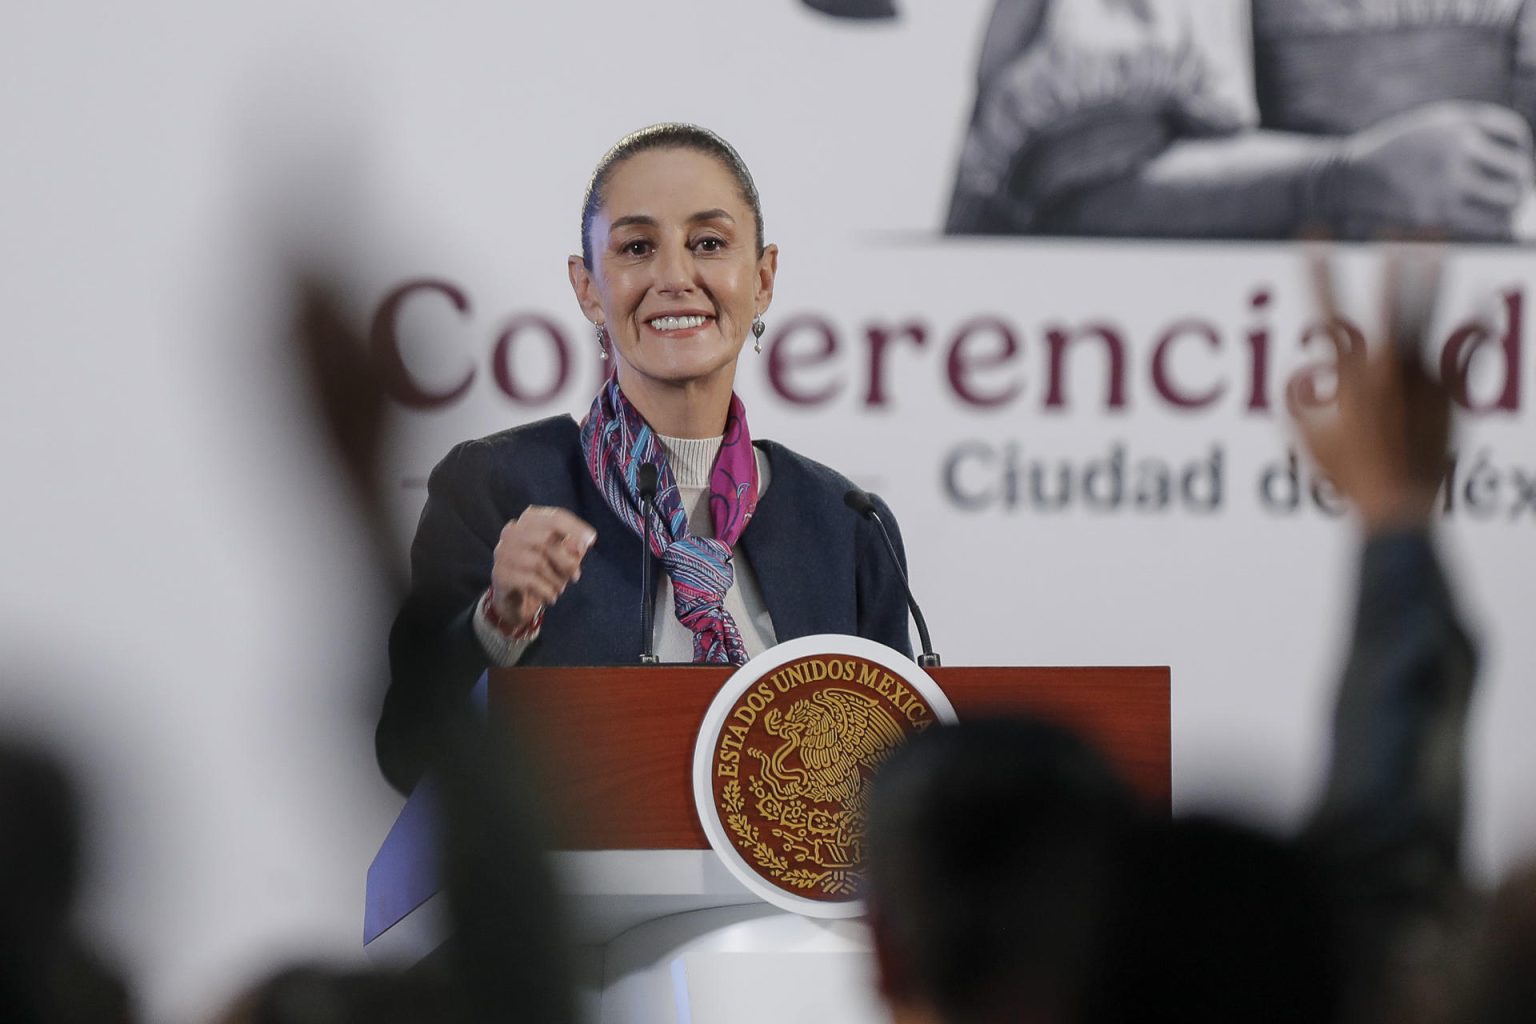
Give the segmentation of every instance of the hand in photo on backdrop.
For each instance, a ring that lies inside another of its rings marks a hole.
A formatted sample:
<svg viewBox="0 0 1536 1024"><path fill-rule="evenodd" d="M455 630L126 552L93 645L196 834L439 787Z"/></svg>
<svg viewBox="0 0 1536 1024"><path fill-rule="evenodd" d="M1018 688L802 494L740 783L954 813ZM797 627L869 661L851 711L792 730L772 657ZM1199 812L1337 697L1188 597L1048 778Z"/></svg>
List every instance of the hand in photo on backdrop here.
<svg viewBox="0 0 1536 1024"><path fill-rule="evenodd" d="M1449 382L1431 377L1423 362L1422 349L1438 289L1438 267L1398 256L1387 263L1382 336L1374 343L1356 347L1341 329L1328 333L1337 350L1337 402L1330 408L1315 409L1302 404L1294 391L1288 396L1291 413L1303 442L1320 469L1357 512L1368 534L1422 526L1429 521L1446 468L1451 428ZM1331 273L1325 257L1318 256L1311 265L1323 321L1336 324L1340 319Z"/></svg>
<svg viewBox="0 0 1536 1024"><path fill-rule="evenodd" d="M1369 237L1391 230L1433 230L1458 239L1510 239L1515 210L1531 192L1536 177L1530 126L1516 111L1491 103L1448 101L1420 106L1382 120L1342 140L1333 163L1325 167L1319 185L1320 212L1347 237Z"/></svg>
<svg viewBox="0 0 1536 1024"><path fill-rule="evenodd" d="M836 18L861 20L882 19L891 19L897 17L898 12L892 0L803 0L805 6Z"/></svg>
<svg viewBox="0 0 1536 1024"><path fill-rule="evenodd" d="M579 580L582 560L596 539L595 529L566 509L531 505L522 515L505 524L495 548L492 575L492 610L507 628L517 630L527 626L541 609L555 603L569 585Z"/></svg>

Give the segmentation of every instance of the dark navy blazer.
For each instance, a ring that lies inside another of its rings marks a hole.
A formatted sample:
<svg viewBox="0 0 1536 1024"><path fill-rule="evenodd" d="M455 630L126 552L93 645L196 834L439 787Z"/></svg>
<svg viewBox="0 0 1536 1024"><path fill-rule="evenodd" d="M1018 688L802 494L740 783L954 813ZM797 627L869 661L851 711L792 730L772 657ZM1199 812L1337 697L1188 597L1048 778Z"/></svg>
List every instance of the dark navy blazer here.
<svg viewBox="0 0 1536 1024"><path fill-rule="evenodd" d="M494 547L505 524L533 504L566 508L595 528L598 539L582 563L582 575L548 611L539 637L525 650L519 665L633 665L641 655L641 539L613 514L587 472L575 421L563 415L460 444L435 467L411 552L412 584L390 636L391 681L376 736L379 761L386 777L401 791L411 788L424 769L412 737L440 701L461 704L489 663L472 627L473 607L488 586ZM911 654L904 592L874 526L844 505L843 496L853 484L840 474L773 442L757 441L770 466L769 485L739 543L757 577L778 641L819 633L855 634ZM878 507L901 553L901 535L883 502ZM653 600L660 562L651 580Z"/></svg>

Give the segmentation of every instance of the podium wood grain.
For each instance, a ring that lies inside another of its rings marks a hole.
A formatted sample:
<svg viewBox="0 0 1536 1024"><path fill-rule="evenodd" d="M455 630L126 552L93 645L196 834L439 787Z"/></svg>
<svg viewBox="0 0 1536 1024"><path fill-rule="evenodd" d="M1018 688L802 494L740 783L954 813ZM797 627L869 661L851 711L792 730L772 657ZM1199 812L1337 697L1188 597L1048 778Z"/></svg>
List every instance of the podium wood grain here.
<svg viewBox="0 0 1536 1024"><path fill-rule="evenodd" d="M513 668L493 672L490 693L491 713L508 721L533 753L561 849L708 849L693 805L691 771L698 724L731 669L703 666L580 668ZM1091 668L952 667L928 670L963 719L987 714L1029 713L1073 728L1097 745L1152 807L1167 809L1171 802L1170 675L1167 667Z"/></svg>

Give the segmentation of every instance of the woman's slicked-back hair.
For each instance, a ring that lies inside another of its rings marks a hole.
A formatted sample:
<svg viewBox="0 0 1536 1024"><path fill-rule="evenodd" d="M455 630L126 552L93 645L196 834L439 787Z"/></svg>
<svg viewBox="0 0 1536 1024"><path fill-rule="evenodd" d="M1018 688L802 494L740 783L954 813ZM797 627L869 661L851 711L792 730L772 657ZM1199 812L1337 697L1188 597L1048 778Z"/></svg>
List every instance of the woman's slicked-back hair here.
<svg viewBox="0 0 1536 1024"><path fill-rule="evenodd" d="M736 178L742 198L752 210L756 232L756 249L760 256L764 249L764 228L759 195L751 174L737 151L716 133L696 125L678 122L663 122L642 128L623 137L602 157L591 177L584 197L581 226L582 255L587 267L593 267L590 230L597 211L604 201L604 191L615 168L630 157L649 150L688 149L714 157Z"/></svg>

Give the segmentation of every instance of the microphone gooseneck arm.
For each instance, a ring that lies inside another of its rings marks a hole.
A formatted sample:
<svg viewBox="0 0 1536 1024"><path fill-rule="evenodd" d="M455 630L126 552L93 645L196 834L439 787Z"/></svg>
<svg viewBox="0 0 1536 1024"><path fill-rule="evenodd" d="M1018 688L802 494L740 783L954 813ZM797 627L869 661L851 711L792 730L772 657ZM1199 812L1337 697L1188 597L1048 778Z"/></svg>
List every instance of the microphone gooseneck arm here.
<svg viewBox="0 0 1536 1024"><path fill-rule="evenodd" d="M933 649L926 622L913 596L905 570L888 530L880 516L872 497L861 489L853 488L845 493L844 500L851 509L875 524L903 588L907 604L917 628L922 652L917 660L919 665L925 668L941 666L941 658Z"/></svg>
<svg viewBox="0 0 1536 1024"><path fill-rule="evenodd" d="M653 463L643 463L638 469L638 490L642 505L641 509L643 522L642 541L641 592L642 643L641 664L652 665L660 663L654 651L652 590L650 581L652 557L650 541L651 537L651 523L655 508L658 474L656 467Z"/></svg>

